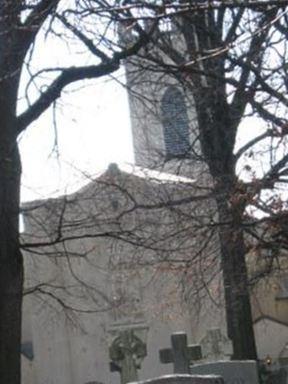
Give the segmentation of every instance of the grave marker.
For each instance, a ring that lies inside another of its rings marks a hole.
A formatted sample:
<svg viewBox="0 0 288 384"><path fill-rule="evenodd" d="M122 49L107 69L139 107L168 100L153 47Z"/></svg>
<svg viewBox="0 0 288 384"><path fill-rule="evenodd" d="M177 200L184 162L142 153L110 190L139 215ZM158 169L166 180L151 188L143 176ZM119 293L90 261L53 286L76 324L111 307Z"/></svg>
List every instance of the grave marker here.
<svg viewBox="0 0 288 384"><path fill-rule="evenodd" d="M224 380L225 384L259 384L258 373L257 365L255 361L249 360L247 361L223 361L213 362L196 365L190 367L190 372L192 375L196 374L201 375L208 374L220 375Z"/></svg>
<svg viewBox="0 0 288 384"><path fill-rule="evenodd" d="M208 330L205 336L201 339L200 344L202 349L203 359L209 361L230 360L233 353L232 342L226 336L222 334L220 328L214 328Z"/></svg>
<svg viewBox="0 0 288 384"><path fill-rule="evenodd" d="M131 329L126 329L118 332L118 336L114 340L112 344L109 349L109 353L111 361L110 364L110 370L119 372L121 377L121 384L125 384L129 382L138 380L138 375L137 371L141 368L141 363L144 358L147 354L146 345L135 333L135 330Z"/></svg>
<svg viewBox="0 0 288 384"><path fill-rule="evenodd" d="M165 364L170 363L174 363L174 373L187 374L189 373L189 367L192 363L192 361L198 360L202 358L201 348L200 345L187 345L187 337L186 333L179 332L171 334L171 342L172 348L168 348L160 350L159 353L160 361Z"/></svg>
<svg viewBox="0 0 288 384"><path fill-rule="evenodd" d="M177 374L175 375L166 375L159 377L138 382L132 384L224 384L223 378L219 376L215 375L201 375L203 376L195 375L181 374Z"/></svg>

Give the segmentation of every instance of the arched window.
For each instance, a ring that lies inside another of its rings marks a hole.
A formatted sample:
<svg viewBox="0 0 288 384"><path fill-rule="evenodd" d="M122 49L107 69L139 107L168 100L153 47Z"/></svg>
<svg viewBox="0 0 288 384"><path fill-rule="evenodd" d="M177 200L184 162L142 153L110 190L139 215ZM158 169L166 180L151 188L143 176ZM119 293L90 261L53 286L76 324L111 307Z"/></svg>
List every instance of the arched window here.
<svg viewBox="0 0 288 384"><path fill-rule="evenodd" d="M187 110L184 97L180 90L174 86L169 86L163 96L161 104L162 122L163 122L164 138L166 153L167 158L179 158L188 157L190 145L189 140L189 128Z"/></svg>

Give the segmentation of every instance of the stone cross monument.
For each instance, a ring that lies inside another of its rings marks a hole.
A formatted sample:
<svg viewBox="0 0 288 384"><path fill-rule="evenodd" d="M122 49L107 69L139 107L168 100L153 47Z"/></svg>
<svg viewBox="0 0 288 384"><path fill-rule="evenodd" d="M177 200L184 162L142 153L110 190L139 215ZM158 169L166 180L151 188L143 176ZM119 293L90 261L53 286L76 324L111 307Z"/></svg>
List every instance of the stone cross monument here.
<svg viewBox="0 0 288 384"><path fill-rule="evenodd" d="M194 360L200 360L202 357L201 349L200 345L187 345L187 337L186 333L182 332L178 332L171 335L171 340L172 348L163 349L159 351L159 355L161 363L174 363L174 373L185 374L189 374L190 372L189 367Z"/></svg>
<svg viewBox="0 0 288 384"><path fill-rule="evenodd" d="M125 384L133 381L138 381L138 375L137 371L141 368L141 363L144 358L147 354L146 345L135 333L133 329L128 329L119 331L119 335L115 338L112 344L109 349L109 353L111 361L110 366L111 371L116 371L120 372L121 378L121 384Z"/></svg>

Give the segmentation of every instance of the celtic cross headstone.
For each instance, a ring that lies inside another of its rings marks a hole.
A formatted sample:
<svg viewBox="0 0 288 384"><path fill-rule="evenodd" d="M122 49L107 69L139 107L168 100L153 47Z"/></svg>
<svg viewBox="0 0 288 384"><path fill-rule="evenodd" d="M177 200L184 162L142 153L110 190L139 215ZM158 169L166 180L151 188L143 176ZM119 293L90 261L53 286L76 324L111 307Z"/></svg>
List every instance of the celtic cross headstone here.
<svg viewBox="0 0 288 384"><path fill-rule="evenodd" d="M141 368L141 363L144 358L147 354L146 345L135 333L133 329L121 330L118 335L114 340L112 344L109 349L109 353L111 361L110 366L111 371L119 371L121 378L121 384L125 384L129 382L136 381L138 380L138 375L137 371Z"/></svg>

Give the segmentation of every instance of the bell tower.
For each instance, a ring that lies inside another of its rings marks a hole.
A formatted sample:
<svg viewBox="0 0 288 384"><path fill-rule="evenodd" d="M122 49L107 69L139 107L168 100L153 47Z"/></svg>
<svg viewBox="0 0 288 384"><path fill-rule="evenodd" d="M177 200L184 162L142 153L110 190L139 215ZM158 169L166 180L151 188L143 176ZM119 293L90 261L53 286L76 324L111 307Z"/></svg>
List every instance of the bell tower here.
<svg viewBox="0 0 288 384"><path fill-rule="evenodd" d="M163 64L172 60L155 45L151 45L142 50L137 58L128 59L125 64L126 76L126 83L128 92L134 151L136 165L142 167L192 178L196 178L200 168L201 151L198 137L197 120L192 93L177 76L168 65ZM181 52L185 52L185 48L176 31L168 31L162 32L157 30L157 39L168 38L171 44L181 44ZM122 39L127 45L133 36L121 33ZM152 56L159 59L157 64L148 58Z"/></svg>

